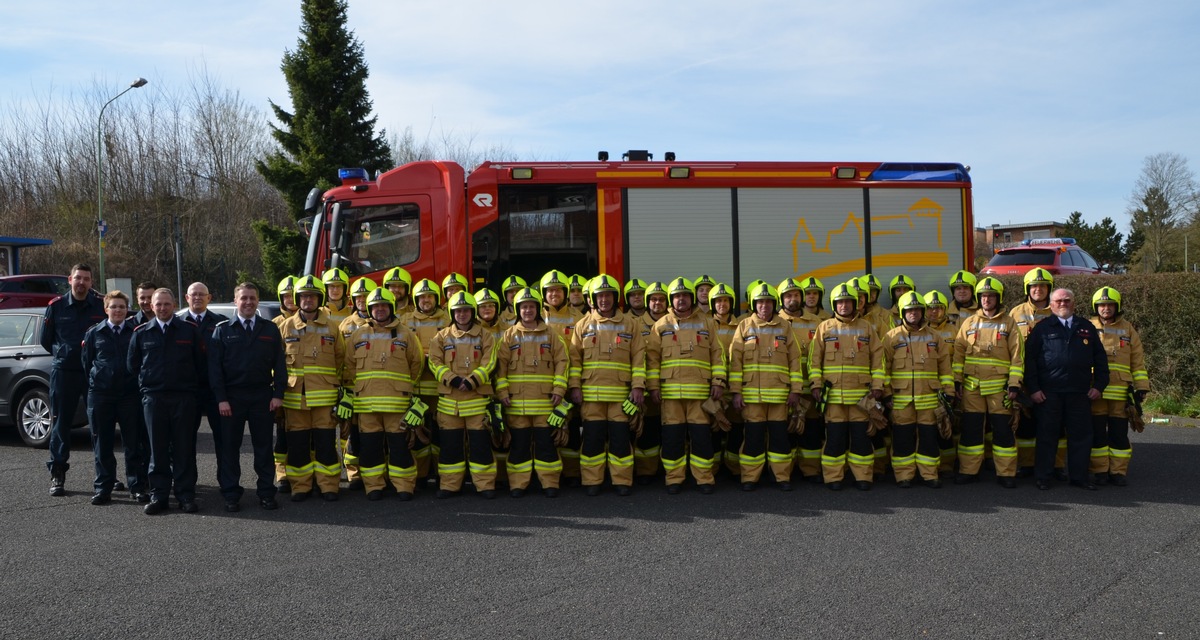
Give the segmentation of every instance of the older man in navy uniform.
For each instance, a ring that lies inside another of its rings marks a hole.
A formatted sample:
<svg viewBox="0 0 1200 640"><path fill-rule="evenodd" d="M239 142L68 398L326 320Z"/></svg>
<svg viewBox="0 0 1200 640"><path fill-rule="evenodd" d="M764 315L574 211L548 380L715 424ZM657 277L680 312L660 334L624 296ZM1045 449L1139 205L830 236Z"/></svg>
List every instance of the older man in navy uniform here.
<svg viewBox="0 0 1200 640"><path fill-rule="evenodd" d="M259 298L257 286L244 282L235 288L236 317L217 324L208 346L208 367L210 388L218 405L220 422L211 426L221 447L217 452L217 476L226 511L237 512L243 489L240 485L240 452L245 426L248 421L256 476L256 494L263 509L276 509L272 437L274 412L282 407L283 390L287 387L286 365L281 334L276 324L257 316Z"/></svg>
<svg viewBox="0 0 1200 640"><path fill-rule="evenodd" d="M69 432L74 422L77 408L87 389L87 378L81 358L81 346L87 329L106 319L103 299L91 289L93 278L90 266L76 263L71 269L69 276L70 292L51 301L45 312L41 344L53 357L50 378L50 397L52 421L49 443L50 458L47 465L51 475L50 496L65 496L65 476L69 466L70 447Z"/></svg>
<svg viewBox="0 0 1200 640"><path fill-rule="evenodd" d="M1089 479L1088 469L1093 434L1090 413L1090 401L1100 398L1109 381L1108 360L1096 328L1091 322L1074 315L1074 295L1069 289L1056 289L1050 296L1052 316L1039 321L1026 339L1024 385L1035 405L1037 424L1037 440L1035 454L1035 476L1038 489L1048 489L1053 475L1059 435L1065 429L1067 436L1067 467L1071 485L1090 490L1096 489Z"/></svg>
<svg viewBox="0 0 1200 640"><path fill-rule="evenodd" d="M142 405L148 429L150 461L148 474L152 500L144 508L145 514L154 515L166 511L172 488L182 510L190 514L199 510L194 497L197 478L195 443L198 381L207 375L201 347L202 333L196 325L175 317L175 299L170 289L158 289L151 300L156 319L137 327L131 340L126 367L137 379L142 395Z"/></svg>

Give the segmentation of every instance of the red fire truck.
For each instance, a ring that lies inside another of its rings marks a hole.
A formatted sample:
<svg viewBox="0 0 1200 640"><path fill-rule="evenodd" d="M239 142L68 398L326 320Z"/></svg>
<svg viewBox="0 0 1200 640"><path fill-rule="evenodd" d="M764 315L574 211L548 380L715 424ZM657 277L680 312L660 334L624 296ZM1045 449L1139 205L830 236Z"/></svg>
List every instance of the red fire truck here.
<svg viewBox="0 0 1200 640"><path fill-rule="evenodd" d="M439 282L449 271L463 272L474 285L498 290L502 280L512 273L533 282L550 269L591 277L604 271L623 282L632 276L648 281L707 275L740 291L756 278L775 284L785 278L815 276L830 285L870 271L886 283L899 272L914 278L921 291L944 288L948 273L971 266L973 233L969 168L953 163L809 162L685 162L668 153L664 161L654 161L647 151L631 151L618 163L602 152L596 162L485 162L468 175L456 162L416 161L381 174L372 181L362 169L340 170L341 185L322 194L314 189L309 198L310 221L306 273L318 273L334 265L378 280L386 269L402 265L416 279L427 277Z"/></svg>

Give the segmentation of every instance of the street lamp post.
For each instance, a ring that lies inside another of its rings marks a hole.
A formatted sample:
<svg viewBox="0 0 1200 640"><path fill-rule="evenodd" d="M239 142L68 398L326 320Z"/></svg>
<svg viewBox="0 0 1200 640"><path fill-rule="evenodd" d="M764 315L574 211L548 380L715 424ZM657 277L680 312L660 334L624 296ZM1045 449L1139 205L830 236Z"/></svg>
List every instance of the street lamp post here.
<svg viewBox="0 0 1200 640"><path fill-rule="evenodd" d="M105 109L113 102L132 89L144 86L149 82L145 79L138 76L128 87L106 102L99 111L97 133L97 209L96 226L98 235L99 277L99 285L102 292L106 292L106 286L104 263L104 251L106 224L103 219L103 135L102 120Z"/></svg>

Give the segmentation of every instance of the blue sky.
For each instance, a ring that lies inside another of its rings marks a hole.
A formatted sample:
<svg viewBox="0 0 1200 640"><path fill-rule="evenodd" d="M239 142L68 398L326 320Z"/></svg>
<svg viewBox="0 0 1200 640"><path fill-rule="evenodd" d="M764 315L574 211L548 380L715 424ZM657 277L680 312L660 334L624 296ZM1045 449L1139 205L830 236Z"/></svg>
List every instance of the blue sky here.
<svg viewBox="0 0 1200 640"><path fill-rule="evenodd" d="M592 159L600 148L618 157L626 149L674 150L680 159L712 160L955 161L972 166L977 225L1062 219L1077 209L1092 223L1111 215L1124 232L1130 193L1145 156L1164 151L1180 153L1200 168L1199 3L1169 0L1157 2L808 2L624 2L427 2L350 0L350 26L364 46L371 73L368 86L381 125L396 132L411 124L418 135L473 137L476 147L501 145L519 157L537 160ZM299 1L208 2L43 2L4 4L0 17L8 27L0 46L1 106L26 104L40 96L62 99L100 84L117 92L139 75L152 81L143 91L184 88L199 67L264 111L269 99L291 106L278 64L285 48L295 48L299 24Z"/></svg>

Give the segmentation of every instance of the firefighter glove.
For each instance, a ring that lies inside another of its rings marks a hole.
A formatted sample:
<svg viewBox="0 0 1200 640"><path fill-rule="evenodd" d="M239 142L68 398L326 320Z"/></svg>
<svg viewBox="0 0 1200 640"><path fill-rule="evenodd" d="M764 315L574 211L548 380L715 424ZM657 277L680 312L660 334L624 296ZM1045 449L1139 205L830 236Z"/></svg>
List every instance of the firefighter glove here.
<svg viewBox="0 0 1200 640"><path fill-rule="evenodd" d="M571 402L562 402L553 409L547 420L549 426L557 428L562 428L566 423L569 413L574 406Z"/></svg>
<svg viewBox="0 0 1200 640"><path fill-rule="evenodd" d="M425 415L428 408L427 404L417 397L413 397L410 407L404 416L404 423L412 427L417 427L423 425L425 420Z"/></svg>
<svg viewBox="0 0 1200 640"><path fill-rule="evenodd" d="M622 405L622 409L625 414L629 416L637 415L639 409L638 405L633 402L629 399L626 399Z"/></svg>
<svg viewBox="0 0 1200 640"><path fill-rule="evenodd" d="M341 420L349 420L353 414L353 406L354 394L351 390L343 388L339 390L339 396L334 412L337 418Z"/></svg>

